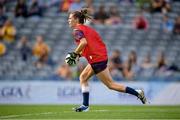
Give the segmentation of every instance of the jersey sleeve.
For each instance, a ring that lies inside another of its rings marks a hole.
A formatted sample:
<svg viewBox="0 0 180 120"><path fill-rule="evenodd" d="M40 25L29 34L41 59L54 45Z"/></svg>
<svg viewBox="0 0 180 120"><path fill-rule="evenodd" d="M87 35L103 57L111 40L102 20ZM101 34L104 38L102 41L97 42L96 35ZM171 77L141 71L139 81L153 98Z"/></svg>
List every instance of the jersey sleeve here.
<svg viewBox="0 0 180 120"><path fill-rule="evenodd" d="M82 30L74 29L73 33L75 40L82 40L80 39L85 38L85 36Z"/></svg>

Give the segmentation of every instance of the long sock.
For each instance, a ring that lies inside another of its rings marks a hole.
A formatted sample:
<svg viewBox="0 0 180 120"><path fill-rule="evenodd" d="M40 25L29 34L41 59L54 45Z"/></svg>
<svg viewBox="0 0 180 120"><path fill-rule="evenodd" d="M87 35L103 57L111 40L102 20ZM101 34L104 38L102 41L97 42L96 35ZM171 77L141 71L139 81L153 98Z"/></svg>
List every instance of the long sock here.
<svg viewBox="0 0 180 120"><path fill-rule="evenodd" d="M83 95L83 105L85 106L89 106L89 92L84 92Z"/></svg>
<svg viewBox="0 0 180 120"><path fill-rule="evenodd" d="M139 94L136 90L135 92L135 89L128 87L126 87L126 91L124 92L137 96L137 98Z"/></svg>
<svg viewBox="0 0 180 120"><path fill-rule="evenodd" d="M82 86L81 89L82 89L83 99L83 105L85 106L89 106L89 87L87 86Z"/></svg>

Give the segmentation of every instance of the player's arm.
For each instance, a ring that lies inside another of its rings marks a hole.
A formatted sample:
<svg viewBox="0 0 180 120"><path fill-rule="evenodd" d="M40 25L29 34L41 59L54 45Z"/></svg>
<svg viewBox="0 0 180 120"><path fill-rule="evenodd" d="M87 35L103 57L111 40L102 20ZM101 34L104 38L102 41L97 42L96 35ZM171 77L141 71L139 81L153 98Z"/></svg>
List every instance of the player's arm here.
<svg viewBox="0 0 180 120"><path fill-rule="evenodd" d="M80 55L87 44L87 42L86 38L82 38L80 41L79 45L77 47L74 51L75 53Z"/></svg>
<svg viewBox="0 0 180 120"><path fill-rule="evenodd" d="M87 41L84 35L83 31L79 30L74 30L74 37L78 42L79 40L79 43L75 50L72 52L67 54L69 55L66 56L70 56L66 58L67 63L70 65L72 65L76 63L76 58L80 59L78 58L80 57L83 50L87 44Z"/></svg>

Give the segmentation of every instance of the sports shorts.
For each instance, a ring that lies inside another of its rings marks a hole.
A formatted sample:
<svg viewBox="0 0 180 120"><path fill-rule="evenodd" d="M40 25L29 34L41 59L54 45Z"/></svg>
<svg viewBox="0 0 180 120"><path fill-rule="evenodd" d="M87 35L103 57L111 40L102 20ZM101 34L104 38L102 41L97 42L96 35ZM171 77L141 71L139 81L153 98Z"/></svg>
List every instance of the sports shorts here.
<svg viewBox="0 0 180 120"><path fill-rule="evenodd" d="M92 63L91 66L95 74L97 74L104 70L105 68L106 70L108 60L104 60L106 61L96 62L98 63Z"/></svg>

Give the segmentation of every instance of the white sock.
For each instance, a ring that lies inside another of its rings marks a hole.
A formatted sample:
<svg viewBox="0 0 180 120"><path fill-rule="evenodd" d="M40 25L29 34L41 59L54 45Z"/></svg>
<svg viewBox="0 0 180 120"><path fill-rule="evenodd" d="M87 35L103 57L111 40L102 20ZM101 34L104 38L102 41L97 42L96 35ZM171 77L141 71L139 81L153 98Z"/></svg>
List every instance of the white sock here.
<svg viewBox="0 0 180 120"><path fill-rule="evenodd" d="M83 86L85 85L81 86L82 93L89 92L89 86Z"/></svg>

